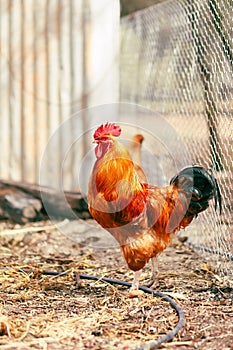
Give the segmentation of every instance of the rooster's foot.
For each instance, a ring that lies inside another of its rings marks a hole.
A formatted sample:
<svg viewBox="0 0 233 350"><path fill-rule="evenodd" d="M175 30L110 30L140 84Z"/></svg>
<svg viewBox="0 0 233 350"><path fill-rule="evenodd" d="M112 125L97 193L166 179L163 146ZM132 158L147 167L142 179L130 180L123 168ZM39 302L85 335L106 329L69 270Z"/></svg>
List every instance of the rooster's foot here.
<svg viewBox="0 0 233 350"><path fill-rule="evenodd" d="M157 278L155 279L150 280L144 284L145 286L146 287L152 289L156 289L159 285L159 279Z"/></svg>
<svg viewBox="0 0 233 350"><path fill-rule="evenodd" d="M127 298L138 298L140 297L145 293L141 290L135 289L137 290L130 290L128 294L127 293Z"/></svg>

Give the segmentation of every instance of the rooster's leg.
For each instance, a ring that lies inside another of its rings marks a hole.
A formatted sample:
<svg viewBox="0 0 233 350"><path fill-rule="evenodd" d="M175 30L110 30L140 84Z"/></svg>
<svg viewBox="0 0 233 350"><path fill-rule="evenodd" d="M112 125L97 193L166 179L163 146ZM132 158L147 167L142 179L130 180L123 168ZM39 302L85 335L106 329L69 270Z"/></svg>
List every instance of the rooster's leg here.
<svg viewBox="0 0 233 350"><path fill-rule="evenodd" d="M138 290L139 286L139 281L141 273L140 269L139 271L136 271L134 277L134 281L133 279L132 285L130 289L130 293L132 291Z"/></svg>
<svg viewBox="0 0 233 350"><path fill-rule="evenodd" d="M133 279L132 285L127 296L130 298L139 297L144 293L140 290L139 289L139 281L141 273L141 271L136 271L134 277L134 281Z"/></svg>
<svg viewBox="0 0 233 350"><path fill-rule="evenodd" d="M152 259L151 257L152 269L152 276L150 280L146 284L146 286L152 289L156 289L154 288L158 287L159 283L158 274L158 261L157 257L153 257Z"/></svg>
<svg viewBox="0 0 233 350"><path fill-rule="evenodd" d="M158 274L159 269L158 268L158 261L157 257L153 257L151 260L152 264L152 280L151 289L153 289L157 287L159 283Z"/></svg>

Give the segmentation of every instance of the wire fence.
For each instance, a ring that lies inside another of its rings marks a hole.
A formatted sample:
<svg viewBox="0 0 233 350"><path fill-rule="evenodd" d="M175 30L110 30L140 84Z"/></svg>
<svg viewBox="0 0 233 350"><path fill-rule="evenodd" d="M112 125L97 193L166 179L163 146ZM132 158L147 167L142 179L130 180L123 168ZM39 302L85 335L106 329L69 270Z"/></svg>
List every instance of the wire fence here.
<svg viewBox="0 0 233 350"><path fill-rule="evenodd" d="M233 32L233 4L231 0L169 0L123 18L121 24L120 93L121 101L137 103L160 113L175 129L187 148L188 152L182 153L183 163L198 163L213 170L215 176L218 180L223 198L223 211L221 215L212 208L199 216L197 220L183 233L188 236L188 244L203 252L219 271L232 276L233 244L233 141L233 50L232 46Z"/></svg>

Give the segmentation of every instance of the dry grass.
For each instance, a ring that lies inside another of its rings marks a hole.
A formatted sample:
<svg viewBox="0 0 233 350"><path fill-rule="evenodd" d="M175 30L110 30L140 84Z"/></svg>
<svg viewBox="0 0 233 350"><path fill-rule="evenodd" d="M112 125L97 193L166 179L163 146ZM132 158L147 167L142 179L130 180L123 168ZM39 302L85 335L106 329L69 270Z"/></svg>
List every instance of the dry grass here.
<svg viewBox="0 0 233 350"><path fill-rule="evenodd" d="M43 223L46 230L41 229L38 233L30 227L12 234L1 235L0 294L0 349L97 349L135 349L136 347L159 338L171 330L177 324L177 315L167 302L149 295L144 295L138 299L126 299L127 288L111 286L101 281L96 282L83 280L81 288L73 276L74 270L83 273L132 281L132 275L127 269L118 249L104 250L94 250L76 243L68 239L48 223ZM177 242L160 257L160 291L171 293L183 307L186 317L186 324L184 328L172 343L164 344L163 348L170 349L233 349L233 328L232 324L233 310L232 302L233 291L229 283L215 275L207 264L195 252ZM68 272L68 276L46 276L41 273L45 270L51 270ZM143 274L143 279L147 279L149 275L149 266ZM3 223L1 227L12 228Z"/></svg>

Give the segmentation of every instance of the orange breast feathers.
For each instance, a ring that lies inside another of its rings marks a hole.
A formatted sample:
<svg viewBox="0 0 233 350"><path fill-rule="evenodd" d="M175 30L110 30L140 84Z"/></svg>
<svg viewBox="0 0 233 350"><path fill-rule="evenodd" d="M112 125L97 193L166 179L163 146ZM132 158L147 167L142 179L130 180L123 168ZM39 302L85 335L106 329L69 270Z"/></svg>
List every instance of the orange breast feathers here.
<svg viewBox="0 0 233 350"><path fill-rule="evenodd" d="M95 218L95 210L100 211L101 212L104 208L108 213L115 214L128 206L132 200L140 206L139 203L145 196L145 194L141 191L143 187L140 182L134 168L134 164L127 149L121 144L116 141L104 156L96 161L90 180L88 195L89 208L94 218ZM133 217L139 213L140 213L140 209L135 208L136 212L133 213ZM146 202L144 198L142 202ZM114 215L111 216L115 219Z"/></svg>

